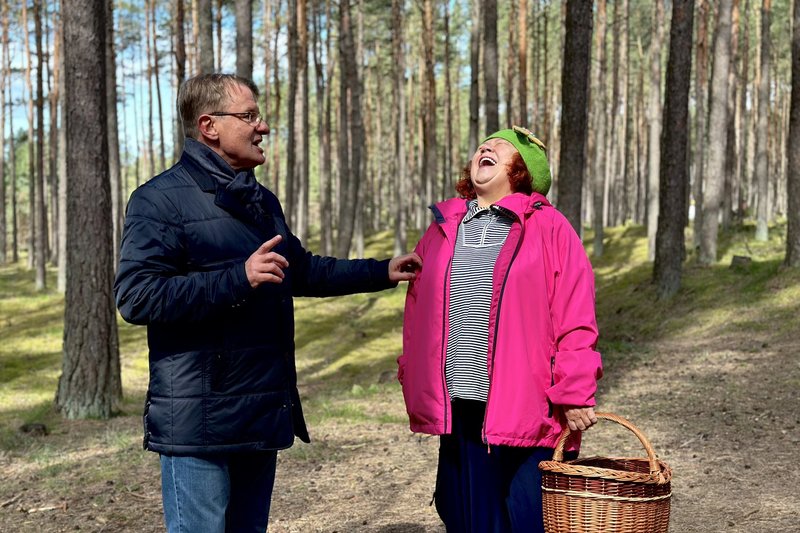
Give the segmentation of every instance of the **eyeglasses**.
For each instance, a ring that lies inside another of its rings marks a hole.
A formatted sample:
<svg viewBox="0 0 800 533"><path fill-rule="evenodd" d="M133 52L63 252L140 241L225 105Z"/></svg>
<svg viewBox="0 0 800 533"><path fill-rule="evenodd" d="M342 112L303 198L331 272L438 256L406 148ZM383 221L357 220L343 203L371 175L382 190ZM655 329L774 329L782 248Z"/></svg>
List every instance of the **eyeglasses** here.
<svg viewBox="0 0 800 533"><path fill-rule="evenodd" d="M208 113L208 115L213 116L233 116L242 120L251 126L256 127L262 123L263 119L262 115L258 112L246 111L248 112L216 112Z"/></svg>

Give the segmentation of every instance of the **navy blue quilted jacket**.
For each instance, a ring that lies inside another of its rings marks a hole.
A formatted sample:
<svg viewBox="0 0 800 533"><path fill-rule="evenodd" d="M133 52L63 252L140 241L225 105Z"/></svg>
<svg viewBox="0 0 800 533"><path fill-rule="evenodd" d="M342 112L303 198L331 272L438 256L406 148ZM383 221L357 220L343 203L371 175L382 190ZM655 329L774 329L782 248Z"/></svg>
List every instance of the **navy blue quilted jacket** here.
<svg viewBox="0 0 800 533"><path fill-rule="evenodd" d="M121 247L119 268L114 288L117 305L126 322L147 325L150 378L144 414L144 448L168 455L190 455L221 451L246 451L287 448L296 437L309 442L296 387L294 340L293 296L329 296L381 290L395 286L388 279L388 261L348 260L316 256L306 251L287 227L278 199L262 186L260 206L244 206L184 152L179 163L134 191L129 201ZM274 250L287 258L290 265L282 284L267 283L253 290L245 276L244 262L261 244L279 233L283 239Z"/></svg>

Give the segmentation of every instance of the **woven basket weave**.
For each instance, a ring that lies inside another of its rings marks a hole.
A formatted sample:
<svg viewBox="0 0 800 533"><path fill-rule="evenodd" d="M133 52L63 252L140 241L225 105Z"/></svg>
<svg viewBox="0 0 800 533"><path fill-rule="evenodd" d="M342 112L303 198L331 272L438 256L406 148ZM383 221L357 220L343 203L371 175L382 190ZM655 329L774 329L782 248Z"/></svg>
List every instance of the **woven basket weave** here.
<svg viewBox="0 0 800 533"><path fill-rule="evenodd" d="M647 458L620 458L592 457L563 462L563 452L565 443L570 434L569 427L564 430L557 444L552 461L542 461L539 465L542 475L542 490L545 533L664 533L668 532L671 491L671 470L667 464L658 460L648 439L628 420L610 413L597 413L597 417L618 423L634 433L644 447Z"/></svg>

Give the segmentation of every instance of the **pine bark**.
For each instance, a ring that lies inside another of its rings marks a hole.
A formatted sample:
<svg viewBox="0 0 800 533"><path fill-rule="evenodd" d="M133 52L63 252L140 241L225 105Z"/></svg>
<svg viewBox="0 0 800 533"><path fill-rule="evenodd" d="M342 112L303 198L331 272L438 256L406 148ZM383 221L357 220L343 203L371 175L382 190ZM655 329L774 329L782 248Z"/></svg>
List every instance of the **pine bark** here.
<svg viewBox="0 0 800 533"><path fill-rule="evenodd" d="M499 66L498 55L497 20L497 0L484 0L482 3L484 58L483 66L485 99L486 134L490 134L500 129L499 122L499 110L498 71Z"/></svg>
<svg viewBox="0 0 800 533"><path fill-rule="evenodd" d="M756 128L755 171L755 181L757 185L757 224L755 236L756 241L768 241L769 193L769 162L767 141L768 129L770 73L770 61L771 45L770 34L771 0L763 0L761 11L761 34L758 91L758 112Z"/></svg>
<svg viewBox="0 0 800 533"><path fill-rule="evenodd" d="M709 47L708 30L710 6L708 0L698 0L697 9L697 21L698 19L695 68L695 106L696 110L695 121L695 142L693 191L694 207L694 243L696 247L700 245L702 231L703 205L703 190L706 177L706 150L707 118L706 107L708 84L708 53Z"/></svg>
<svg viewBox="0 0 800 533"><path fill-rule="evenodd" d="M159 67L160 63L157 38L158 32L156 21L156 0L150 0L150 11L152 35L153 74L155 86L155 91L158 113L159 143L160 171L166 170L166 154L162 100L160 88L160 82Z"/></svg>
<svg viewBox="0 0 800 533"><path fill-rule="evenodd" d="M27 98L27 119L28 169L28 202L27 267L32 270L35 266L35 240L37 216L36 217L35 186L36 179L35 174L35 118L34 109L35 99L32 78L32 64L33 58L30 46L30 37L28 17L28 1L22 3L22 18L24 47L26 60L25 77L25 82Z"/></svg>
<svg viewBox="0 0 800 533"><path fill-rule="evenodd" d="M350 0L341 0L339 4L339 43L340 73L339 148L339 165L340 179L338 224L339 228L336 251L337 257L348 257L352 243L357 213L360 183L363 177L363 161L364 127L361 113L362 105L362 87L358 75L355 44L353 40L353 27Z"/></svg>
<svg viewBox="0 0 800 533"><path fill-rule="evenodd" d="M476 150L479 140L479 113L480 101L479 86L480 64L481 27L483 18L481 16L481 2L478 0L473 0L471 14L470 45L470 86L469 109L468 151Z"/></svg>
<svg viewBox="0 0 800 533"><path fill-rule="evenodd" d="M58 188L57 193L60 210L57 229L58 237L58 256L57 291L62 294L66 293L67 279L67 264L68 260L67 241L67 187L68 183L67 166L67 152L66 104L65 100L66 92L66 79L64 52L65 48L64 33L64 17L62 12L59 23L59 30L57 34L62 51L57 57L61 74L58 79L60 99L60 122L58 130L58 145L60 149L58 153Z"/></svg>
<svg viewBox="0 0 800 533"><path fill-rule="evenodd" d="M528 62L527 17L529 8L527 0L519 0L517 25L518 43L517 55L518 55L517 63L519 67L518 72L518 85L517 89L518 97L518 124L528 127L528 105L527 101L528 83Z"/></svg>
<svg viewBox="0 0 800 533"><path fill-rule="evenodd" d="M331 255L333 248L332 195L331 182L331 155L329 122L330 118L329 96L330 90L330 78L326 76L326 66L323 62L323 58L328 58L328 64L332 62L329 54L330 30L329 19L325 16L326 24L325 30L326 40L323 46L323 36L322 20L323 16L321 3L315 1L314 6L315 11L312 16L314 34L313 39L316 89L315 93L319 176L319 193L321 237L321 255Z"/></svg>
<svg viewBox="0 0 800 533"><path fill-rule="evenodd" d="M0 70L0 126L2 126L2 131L0 131L0 265L5 265L7 262L7 243L6 188L5 145L5 133L6 89L8 73L6 57L8 45L8 2L2 2L2 12L0 16L2 17L2 52Z"/></svg>
<svg viewBox="0 0 800 533"><path fill-rule="evenodd" d="M422 37L424 64L423 93L423 110L422 119L423 135L422 139L423 147L423 165L422 175L425 185L424 205L431 205L434 201L434 186L437 174L436 111L436 80L434 70L434 44L433 9L432 0L424 0L423 9L423 18Z"/></svg>
<svg viewBox="0 0 800 533"><path fill-rule="evenodd" d="M124 213L119 145L117 106L116 67L113 24L114 18L114 11L113 0L105 0L106 9L107 31L105 46L106 76L106 81L108 148L109 158L108 162L110 182L112 213L112 238L113 264L116 265L118 261L118 251L121 237Z"/></svg>
<svg viewBox="0 0 800 533"><path fill-rule="evenodd" d="M586 134L588 119L588 89L592 28L592 2L585 0L566 0L566 14L564 56L562 71L562 113L559 170L559 183L558 208L568 219L577 233L582 235L582 201L583 181L585 170L585 156Z"/></svg>
<svg viewBox="0 0 800 533"><path fill-rule="evenodd" d="M659 298L669 298L679 290L681 285L682 263L685 257L684 224L684 213L683 204L686 184L688 180L687 149L689 92L691 71L694 0L673 0L672 18L670 32L669 58L667 65L664 113L664 133L661 138L661 149L659 210L654 277Z"/></svg>
<svg viewBox="0 0 800 533"><path fill-rule="evenodd" d="M800 268L800 0L793 0L793 22L791 62L791 98L789 124L789 132L787 140L788 163L787 176L787 200L788 204L787 215L787 239L785 261L785 266L793 268Z"/></svg>
<svg viewBox="0 0 800 533"><path fill-rule="evenodd" d="M185 7L184 0L173 0L174 24L173 23L174 46L175 70L175 87L179 89L186 78L186 55L185 32L184 28L185 20ZM181 123L180 118L177 116L173 123L174 130L173 139L173 158L176 162L180 157L183 150L184 138L184 134Z"/></svg>
<svg viewBox="0 0 800 533"><path fill-rule="evenodd" d="M238 76L248 79L252 79L253 75L253 47L252 30L253 26L252 7L253 0L235 0L236 38L236 72Z"/></svg>
<svg viewBox="0 0 800 533"><path fill-rule="evenodd" d="M106 108L105 38L106 12L104 0L66 0L63 9L65 41L71 44L65 49L66 107L66 126L68 130L67 160L68 172L71 177L67 209L68 227L68 274L65 307L63 364L56 397L57 408L65 418L109 418L118 407L122 397L116 318L112 293L113 273L113 254L111 248L111 202L107 161L108 155Z"/></svg>
<svg viewBox="0 0 800 533"><path fill-rule="evenodd" d="M396 111L393 115L394 124L395 166L395 174L397 178L397 183L394 187L393 205L394 217L394 256L404 253L407 247L407 219L406 202L409 197L405 145L406 107L404 88L405 80L404 30L405 10L403 0L392 0L392 28L393 82L392 92L393 106ZM472 84L477 86L477 79L473 73Z"/></svg>
<svg viewBox="0 0 800 533"><path fill-rule="evenodd" d="M654 260L659 209L659 182L661 157L660 156L660 145L662 125L661 84L661 58L663 37L664 15L664 6L662 2L656 0L654 7L653 27L649 57L650 74L649 78L650 88L648 103L648 166L646 211L648 242L648 260Z"/></svg>
<svg viewBox="0 0 800 533"><path fill-rule="evenodd" d="M210 73L215 71L214 62L213 29L212 20L212 0L195 0L197 7L198 46L197 51L199 62L199 73Z"/></svg>
<svg viewBox="0 0 800 533"><path fill-rule="evenodd" d="M712 70L709 127L709 153L706 186L703 198L703 207L702 228L700 240L700 251L698 259L701 264L708 265L715 263L717 259L717 243L720 211L725 175L725 159L727 152L728 78L730 61L732 0L719 0L714 43L714 58Z"/></svg>
<svg viewBox="0 0 800 533"><path fill-rule="evenodd" d="M36 170L34 186L35 202L35 240L34 261L36 274L35 279L36 290L45 290L47 285L46 276L46 263L48 255L48 228L44 181L44 92L43 87L44 49L42 43L42 9L41 0L34 0L33 5L34 29L37 54L36 93Z"/></svg>
<svg viewBox="0 0 800 533"><path fill-rule="evenodd" d="M603 253L604 221L604 189L606 182L606 126L607 122L606 111L606 35L607 5L606 0L597 0L597 27L595 31L595 48L596 54L595 62L594 85L597 91L595 97L590 104L594 118L594 128L589 132L594 142L589 141L593 148L595 165L593 171L592 187L593 201L593 228L594 232L593 247L593 257L602 257Z"/></svg>

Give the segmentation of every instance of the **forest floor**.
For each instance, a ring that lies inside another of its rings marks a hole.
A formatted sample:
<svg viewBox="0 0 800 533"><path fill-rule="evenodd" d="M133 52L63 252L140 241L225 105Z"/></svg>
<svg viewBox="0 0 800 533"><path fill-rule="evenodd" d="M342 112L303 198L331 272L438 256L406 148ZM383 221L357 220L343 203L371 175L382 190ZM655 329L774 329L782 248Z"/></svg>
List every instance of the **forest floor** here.
<svg viewBox="0 0 800 533"><path fill-rule="evenodd" d="M718 266L702 269L687 262L681 293L667 302L656 301L650 280L651 266L644 259L643 229L631 226L608 231L605 256L593 260L598 282L598 315L605 369L598 398L599 408L627 417L648 437L657 453L673 470L671 532L715 532L763 533L800 531L800 470L794 462L800 446L800 274L780 268L781 235L779 229L768 244L750 242L750 228L726 234ZM399 387L393 379L402 313L403 289L383 293L319 301L297 300L297 338L300 387L313 440L280 453L270 524L270 532L444 532L430 502L433 490L438 439L409 433ZM141 407L148 374L143 329L120 325L123 379L126 397L121 414L109 421L62 421L51 408L58 373L63 297L32 293L32 276L20 269L3 268L0 277L0 532L120 531L133 532L163 531L157 455L141 450ZM641 446L632 432L603 420L585 435L582 455L642 457ZM752 256L752 264L735 270L728 267L732 254ZM47 425L47 434L22 433L21 425L35 422ZM377 244L371 253L386 255Z"/></svg>

